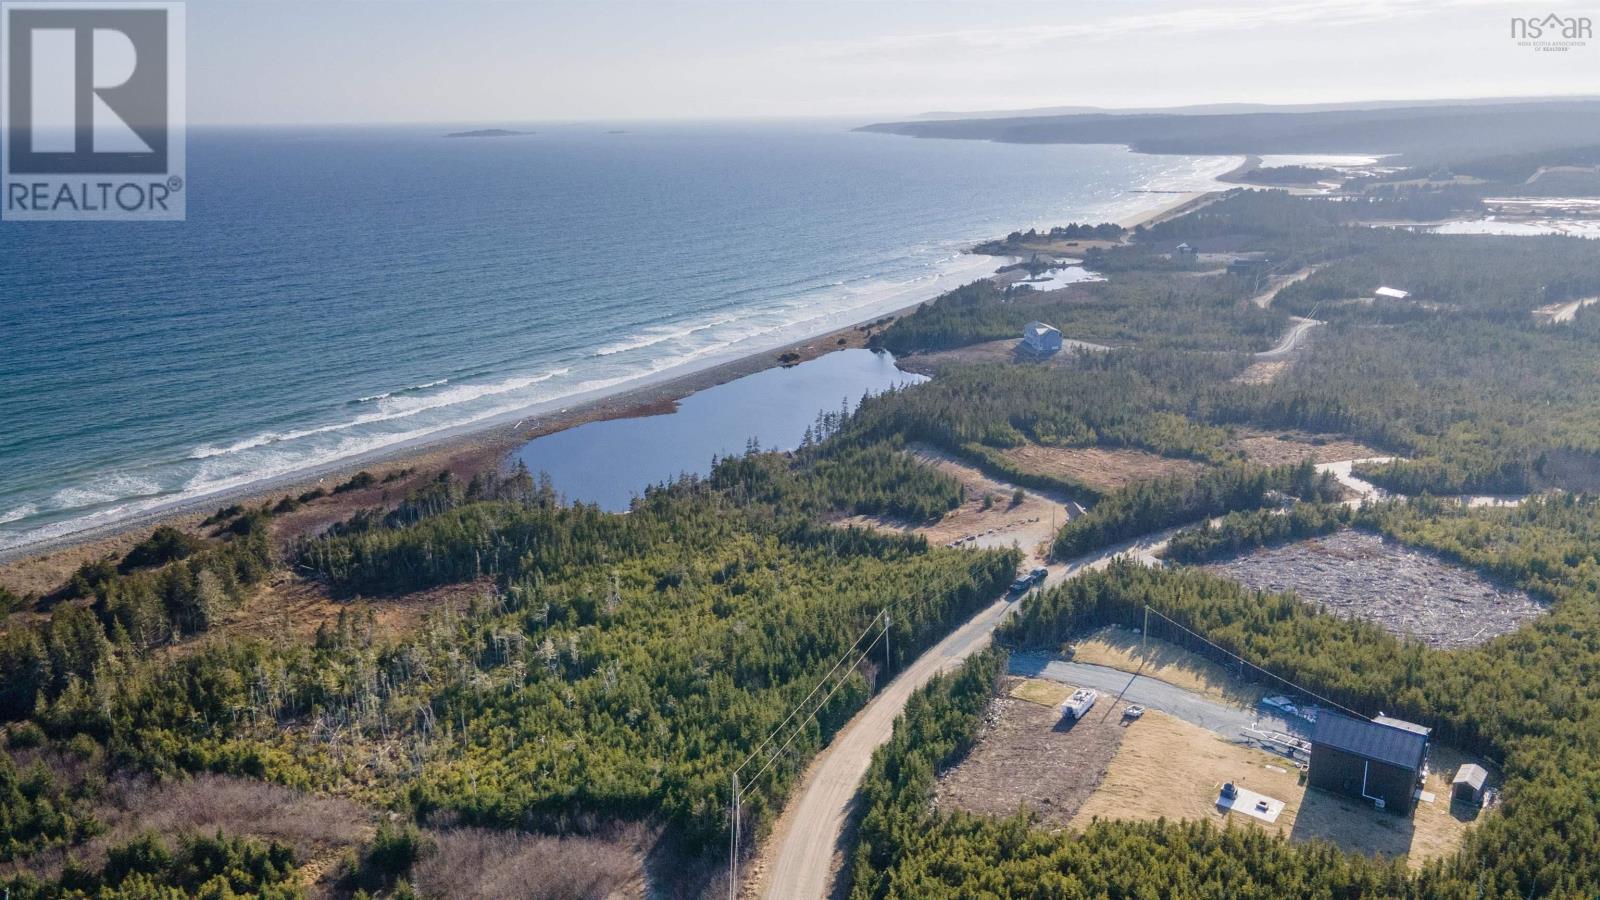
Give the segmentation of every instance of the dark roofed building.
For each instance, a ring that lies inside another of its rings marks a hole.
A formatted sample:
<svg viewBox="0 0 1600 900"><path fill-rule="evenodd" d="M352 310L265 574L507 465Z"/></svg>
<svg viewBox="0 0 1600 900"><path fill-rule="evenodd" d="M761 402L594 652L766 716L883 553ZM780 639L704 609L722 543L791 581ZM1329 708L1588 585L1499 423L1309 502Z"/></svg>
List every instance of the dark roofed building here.
<svg viewBox="0 0 1600 900"><path fill-rule="evenodd" d="M1232 275L1250 277L1258 276L1266 273L1270 266L1270 260L1261 256L1240 256L1232 259L1227 266L1227 274Z"/></svg>
<svg viewBox="0 0 1600 900"><path fill-rule="evenodd" d="M1061 332L1052 326L1042 322L1035 321L1028 324L1025 329L1022 342L1025 349L1038 356L1048 356L1060 351L1063 346L1063 338Z"/></svg>
<svg viewBox="0 0 1600 900"><path fill-rule="evenodd" d="M1310 786L1372 802L1384 809L1407 816L1414 808L1417 786L1422 774L1431 729L1385 716L1372 721L1344 716L1324 710L1319 715L1312 734L1312 748L1308 781Z"/></svg>

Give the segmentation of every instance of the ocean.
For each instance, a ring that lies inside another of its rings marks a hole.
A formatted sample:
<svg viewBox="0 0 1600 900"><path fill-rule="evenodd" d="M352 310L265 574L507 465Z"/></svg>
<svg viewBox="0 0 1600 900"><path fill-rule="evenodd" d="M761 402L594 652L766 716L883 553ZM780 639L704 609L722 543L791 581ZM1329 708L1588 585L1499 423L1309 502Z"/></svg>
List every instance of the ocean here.
<svg viewBox="0 0 1600 900"><path fill-rule="evenodd" d="M1173 199L1146 191L1204 190L1235 158L1138 155L1110 146L1039 146L911 139L850 132L847 123L540 125L522 137L445 139L449 127L190 130L187 223L0 223L0 551L183 502L712 364L897 309L992 271L998 261L960 253L971 242L1032 226L1119 219Z"/></svg>

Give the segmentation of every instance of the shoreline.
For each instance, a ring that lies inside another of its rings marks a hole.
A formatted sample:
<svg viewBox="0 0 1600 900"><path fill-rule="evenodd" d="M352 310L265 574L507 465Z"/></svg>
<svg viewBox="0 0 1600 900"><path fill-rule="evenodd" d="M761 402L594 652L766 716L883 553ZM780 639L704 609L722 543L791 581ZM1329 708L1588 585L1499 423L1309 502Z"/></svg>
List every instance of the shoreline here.
<svg viewBox="0 0 1600 900"><path fill-rule="evenodd" d="M692 394L775 367L799 364L837 350L864 347L873 330L914 311L948 288L904 306L769 349L753 351L676 374L668 371L616 389L603 389L542 404L487 421L445 430L407 442L204 495L180 500L97 525L0 549L0 586L25 592L40 580L23 569L58 569L51 559L72 552L68 572L82 561L126 550L140 535L161 525L192 527L216 509L231 505L257 506L321 487L327 490L363 470L382 467L415 471L373 497L376 488L350 492L340 504L326 504L318 512L338 514L302 517L312 521L344 519L357 510L387 502L391 490L404 491L445 469L460 476L505 464L513 450L533 439L591 422L675 413L678 402ZM1171 218L1214 196L1220 189L1173 192L1173 201L1125 217L1117 223L1129 229Z"/></svg>

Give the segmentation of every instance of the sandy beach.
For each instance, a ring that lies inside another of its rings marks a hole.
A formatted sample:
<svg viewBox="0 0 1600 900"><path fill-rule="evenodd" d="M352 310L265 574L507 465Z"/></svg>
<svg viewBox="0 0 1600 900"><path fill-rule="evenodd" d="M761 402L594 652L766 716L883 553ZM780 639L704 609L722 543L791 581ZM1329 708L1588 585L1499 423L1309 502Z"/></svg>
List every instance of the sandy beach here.
<svg viewBox="0 0 1600 900"><path fill-rule="evenodd" d="M672 413L678 401L692 394L777 366L798 364L837 350L866 347L871 335L931 299L931 295L892 312L798 340L781 347L752 353L681 374L663 373L663 377L599 395L568 398L554 409L530 410L527 415L436 434L368 454L164 506L84 530L0 550L0 586L25 595L52 591L84 561L122 554L160 524L193 529L215 509L235 504L257 506L318 488L329 490L363 470L392 478L386 483L329 497L274 519L279 540L316 532L358 511L398 500L416 486L446 470L461 478L503 464L512 451L534 438L595 421ZM1145 192L1161 196L1161 203L1117 222L1127 228L1168 219L1211 197L1214 192ZM996 258L996 268L1006 259Z"/></svg>

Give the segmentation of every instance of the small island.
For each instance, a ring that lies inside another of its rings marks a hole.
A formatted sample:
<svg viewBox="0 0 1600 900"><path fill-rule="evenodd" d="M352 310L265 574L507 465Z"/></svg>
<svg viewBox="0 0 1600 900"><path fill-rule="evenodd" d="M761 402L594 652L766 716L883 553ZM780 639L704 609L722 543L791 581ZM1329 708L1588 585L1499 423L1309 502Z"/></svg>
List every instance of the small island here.
<svg viewBox="0 0 1600 900"><path fill-rule="evenodd" d="M531 135L535 132L529 132L501 129L481 129L445 134L446 138L491 138L521 136Z"/></svg>

